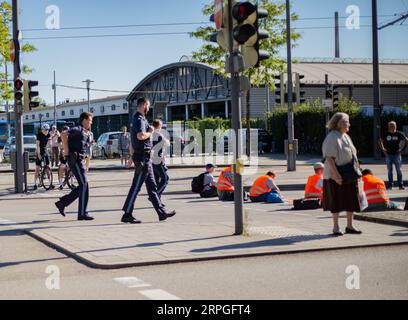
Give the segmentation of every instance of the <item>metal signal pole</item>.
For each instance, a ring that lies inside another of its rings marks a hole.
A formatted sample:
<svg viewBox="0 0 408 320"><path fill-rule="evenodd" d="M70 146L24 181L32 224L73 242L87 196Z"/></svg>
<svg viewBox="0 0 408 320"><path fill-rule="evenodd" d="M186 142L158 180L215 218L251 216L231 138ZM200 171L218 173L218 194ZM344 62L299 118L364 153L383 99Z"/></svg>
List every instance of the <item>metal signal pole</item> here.
<svg viewBox="0 0 408 320"><path fill-rule="evenodd" d="M22 111L23 113L22 101L15 98L14 106L15 122L15 142L16 148L15 171L15 193L24 193L24 159L23 152L24 154L23 141L23 120ZM20 62L19 28L19 7L18 0L13 0L12 3L13 29L13 40L15 44L14 78L14 83L20 76L21 71Z"/></svg>
<svg viewBox="0 0 408 320"><path fill-rule="evenodd" d="M373 46L373 102L374 136L373 146L374 150L374 159L380 159L381 155L378 143L381 136L381 110L380 81L379 60L378 25L377 0L372 0L372 24Z"/></svg>

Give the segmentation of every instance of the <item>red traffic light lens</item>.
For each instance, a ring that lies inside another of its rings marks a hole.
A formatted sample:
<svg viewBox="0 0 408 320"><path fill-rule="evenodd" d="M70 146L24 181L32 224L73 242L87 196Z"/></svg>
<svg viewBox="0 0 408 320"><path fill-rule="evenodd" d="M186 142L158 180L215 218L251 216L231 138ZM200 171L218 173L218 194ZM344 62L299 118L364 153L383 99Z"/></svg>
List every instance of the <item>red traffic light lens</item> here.
<svg viewBox="0 0 408 320"><path fill-rule="evenodd" d="M17 91L18 89L18 91L22 90L23 86L23 81L21 79L17 79L15 82L14 86Z"/></svg>
<svg viewBox="0 0 408 320"><path fill-rule="evenodd" d="M245 2L243 3L239 3L234 6L232 12L233 17L240 23L244 21L257 10L255 5L249 2Z"/></svg>

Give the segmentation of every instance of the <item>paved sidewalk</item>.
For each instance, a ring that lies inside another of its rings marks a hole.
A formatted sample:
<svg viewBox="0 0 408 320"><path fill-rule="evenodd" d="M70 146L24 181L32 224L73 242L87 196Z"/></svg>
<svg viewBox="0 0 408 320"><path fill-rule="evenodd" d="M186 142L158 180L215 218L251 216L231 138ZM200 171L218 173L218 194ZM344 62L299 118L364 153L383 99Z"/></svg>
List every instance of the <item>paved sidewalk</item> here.
<svg viewBox="0 0 408 320"><path fill-rule="evenodd" d="M92 267L106 269L145 265L243 257L312 251L339 249L398 244L408 244L408 229L399 227L363 222L356 223L365 233L360 236L347 235L340 238L334 238L330 235L331 217L320 210L304 212L291 211L288 205L245 204L247 236L234 236L233 215L233 207L231 203L221 203L216 200L203 200L191 195L166 196L167 207L177 209L178 213L176 217L160 224L144 196L137 204L136 214L145 223L141 225L124 225L119 222L121 215L120 208L124 199L114 195L110 197L91 199L91 214L97 218L92 222L77 222L75 211L68 211L68 217L64 219L55 213L51 202L41 199L33 200L31 204L23 210L26 214L23 218L16 213L21 213L21 201L7 201L7 211L3 210L0 219L0 233L11 228L23 230L35 238ZM343 228L346 222L342 219Z"/></svg>

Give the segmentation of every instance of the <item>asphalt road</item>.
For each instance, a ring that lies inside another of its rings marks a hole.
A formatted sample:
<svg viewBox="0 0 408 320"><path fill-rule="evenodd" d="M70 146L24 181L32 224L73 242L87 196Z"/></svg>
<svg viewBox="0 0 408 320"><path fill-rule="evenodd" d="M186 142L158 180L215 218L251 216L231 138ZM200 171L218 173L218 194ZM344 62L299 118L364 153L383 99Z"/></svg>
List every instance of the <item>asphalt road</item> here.
<svg viewBox="0 0 408 320"><path fill-rule="evenodd" d="M89 268L47 247L33 239L16 231L1 231L0 236L1 245L0 258L0 299L129 299L133 300L150 299L285 299L408 299L408 246L399 246L276 256L145 267L116 270L97 270ZM359 284L360 289L351 290L345 285L350 274ZM348 266L355 266L348 270L351 274L346 273Z"/></svg>

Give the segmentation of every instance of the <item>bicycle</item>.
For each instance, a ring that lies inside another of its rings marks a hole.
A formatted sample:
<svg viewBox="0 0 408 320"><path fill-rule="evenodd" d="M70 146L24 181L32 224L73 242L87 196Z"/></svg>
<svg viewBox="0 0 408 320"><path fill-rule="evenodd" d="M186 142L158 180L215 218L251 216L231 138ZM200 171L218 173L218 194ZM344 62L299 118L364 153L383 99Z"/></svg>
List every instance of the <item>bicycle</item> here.
<svg viewBox="0 0 408 320"><path fill-rule="evenodd" d="M39 187L43 187L46 191L48 191L54 188L53 181L53 175L52 170L49 165L46 164L44 165L46 155L41 158L40 170L39 175Z"/></svg>
<svg viewBox="0 0 408 320"><path fill-rule="evenodd" d="M72 190L73 190L77 187L77 183L76 178L74 174L68 164L66 164L64 170L64 174L62 183L60 187L60 191L61 190L66 186L70 187L68 188ZM60 168L61 166L63 164L60 164Z"/></svg>

